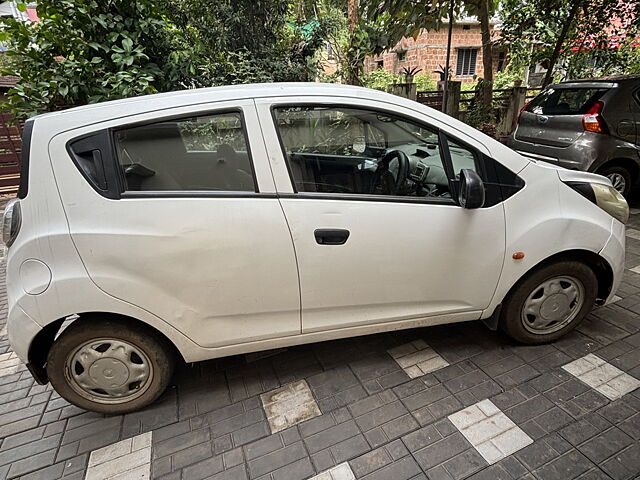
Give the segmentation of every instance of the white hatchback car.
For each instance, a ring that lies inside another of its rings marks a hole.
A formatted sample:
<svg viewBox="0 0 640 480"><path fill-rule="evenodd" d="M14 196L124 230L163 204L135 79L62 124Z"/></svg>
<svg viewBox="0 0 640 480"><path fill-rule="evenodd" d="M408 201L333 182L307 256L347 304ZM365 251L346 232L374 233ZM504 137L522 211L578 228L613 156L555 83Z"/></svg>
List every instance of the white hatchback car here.
<svg viewBox="0 0 640 480"><path fill-rule="evenodd" d="M596 304L609 302L622 279L627 203L604 177L537 164L453 118L409 100L362 88L321 84L272 84L190 90L91 105L34 117L25 126L20 197L5 207L3 233L8 252L9 339L13 348L39 382L50 381L62 397L85 409L109 413L133 411L157 399L170 381L175 354L190 362L266 349L392 330L482 319L492 328L501 327L518 342L535 343L555 340L575 327Z"/></svg>

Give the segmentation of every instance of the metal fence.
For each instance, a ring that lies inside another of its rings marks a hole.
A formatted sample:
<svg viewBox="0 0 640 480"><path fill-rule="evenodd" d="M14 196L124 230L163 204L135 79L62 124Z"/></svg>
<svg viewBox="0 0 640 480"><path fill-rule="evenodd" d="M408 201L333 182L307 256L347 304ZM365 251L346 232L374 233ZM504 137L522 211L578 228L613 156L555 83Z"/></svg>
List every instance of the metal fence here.
<svg viewBox="0 0 640 480"><path fill-rule="evenodd" d="M20 166L22 125L15 122L13 116L9 114L0 114L0 195L16 194L20 180Z"/></svg>

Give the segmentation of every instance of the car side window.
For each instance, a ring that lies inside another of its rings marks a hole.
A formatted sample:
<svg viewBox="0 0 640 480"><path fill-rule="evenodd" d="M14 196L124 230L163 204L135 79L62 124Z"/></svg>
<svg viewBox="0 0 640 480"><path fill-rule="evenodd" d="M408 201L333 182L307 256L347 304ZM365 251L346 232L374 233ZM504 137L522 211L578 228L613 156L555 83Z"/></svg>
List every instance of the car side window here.
<svg viewBox="0 0 640 480"><path fill-rule="evenodd" d="M477 162L476 153L471 149L448 137L446 137L454 175L458 180L461 169L469 169L477 171Z"/></svg>
<svg viewBox="0 0 640 480"><path fill-rule="evenodd" d="M116 153L125 179L127 191L215 191L256 192L256 186L245 129L240 112L226 112L169 120L117 130L114 136Z"/></svg>
<svg viewBox="0 0 640 480"><path fill-rule="evenodd" d="M274 108L274 117L296 191L303 192L416 197L421 198L436 197L451 198L450 185L443 158L443 150L436 130L404 118L371 110L336 106L297 106ZM473 153L462 147L456 154L456 165L466 168L475 168Z"/></svg>

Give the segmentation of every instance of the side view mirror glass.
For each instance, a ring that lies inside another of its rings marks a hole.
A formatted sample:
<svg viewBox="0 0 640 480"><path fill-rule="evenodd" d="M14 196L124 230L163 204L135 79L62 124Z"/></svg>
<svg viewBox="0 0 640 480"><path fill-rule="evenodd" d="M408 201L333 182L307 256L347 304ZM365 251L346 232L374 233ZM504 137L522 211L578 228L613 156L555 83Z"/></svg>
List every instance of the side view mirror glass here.
<svg viewBox="0 0 640 480"><path fill-rule="evenodd" d="M462 169L460 172L459 191L458 200L461 207L468 209L480 208L484 205L485 199L485 188L482 180L478 174L474 170L468 169Z"/></svg>

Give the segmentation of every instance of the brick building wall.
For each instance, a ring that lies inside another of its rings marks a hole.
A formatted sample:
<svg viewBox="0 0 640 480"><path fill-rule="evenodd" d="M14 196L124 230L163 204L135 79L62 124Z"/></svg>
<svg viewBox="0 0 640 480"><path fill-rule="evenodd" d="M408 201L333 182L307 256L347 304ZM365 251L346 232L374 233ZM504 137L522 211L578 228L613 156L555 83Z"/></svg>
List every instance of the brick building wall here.
<svg viewBox="0 0 640 480"><path fill-rule="evenodd" d="M421 73L430 74L436 81L440 80L439 74L433 72L444 68L446 59L447 37L447 29L445 25L441 30L435 31L422 30L414 41L412 37L402 39L397 45L378 56L367 57L365 61L365 71L369 72L381 67L390 72L401 75L403 67L417 67L422 69ZM482 77L484 73L481 44L482 45L480 26L477 22L472 23L459 23L454 26L452 34L452 46L450 63L454 80L459 80L465 82L474 82L473 74L458 75L456 71L458 56L466 54L461 53L461 49L476 49L475 67L474 71L477 77ZM504 54L494 47L493 69L495 73L504 61ZM498 30L493 30L492 37L494 41L499 35Z"/></svg>

